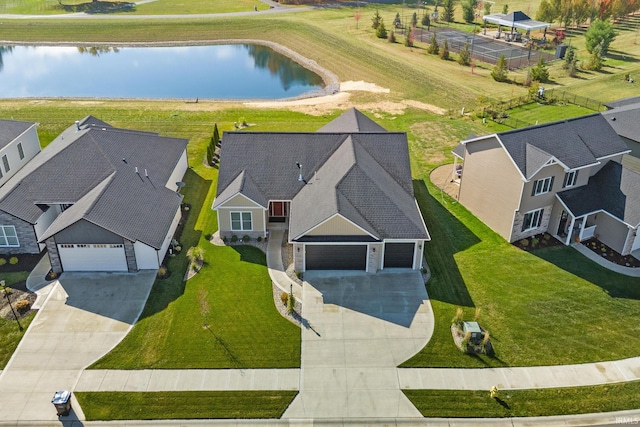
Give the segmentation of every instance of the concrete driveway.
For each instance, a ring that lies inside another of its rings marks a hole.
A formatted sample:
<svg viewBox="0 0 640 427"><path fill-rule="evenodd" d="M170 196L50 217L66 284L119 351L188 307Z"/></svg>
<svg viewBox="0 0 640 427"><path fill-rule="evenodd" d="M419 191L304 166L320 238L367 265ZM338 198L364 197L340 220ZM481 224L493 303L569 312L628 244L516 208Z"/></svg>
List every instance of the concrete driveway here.
<svg viewBox="0 0 640 427"><path fill-rule="evenodd" d="M124 338L141 313L155 279L155 271L145 271L138 273L65 273L54 283L45 303L36 316L9 363L0 375L0 389L2 393L2 403L0 407L0 420L25 422L58 420L55 409L50 401L56 390L73 390L83 369L108 352ZM83 419L77 402L73 400L73 411L65 420Z"/></svg>
<svg viewBox="0 0 640 427"><path fill-rule="evenodd" d="M302 351L300 392L282 418L296 419L313 418L423 418L401 391L396 367L424 347L432 335L434 324L433 315L421 274L406 269L393 272L381 272L375 275L355 272L306 272L303 288L302 316L305 327L302 331Z"/></svg>

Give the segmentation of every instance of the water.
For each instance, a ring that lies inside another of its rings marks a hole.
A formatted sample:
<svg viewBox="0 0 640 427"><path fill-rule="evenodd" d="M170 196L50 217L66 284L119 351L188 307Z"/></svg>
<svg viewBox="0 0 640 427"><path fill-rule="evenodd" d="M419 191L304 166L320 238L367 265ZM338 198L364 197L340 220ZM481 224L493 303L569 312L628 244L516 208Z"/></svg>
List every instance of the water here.
<svg viewBox="0 0 640 427"><path fill-rule="evenodd" d="M290 59L265 46L233 44L208 46L95 48L83 47L29 47L25 46L9 47L0 47L0 98L50 97L148 98L209 99L276 99L300 96L324 88L324 83L319 76Z"/></svg>

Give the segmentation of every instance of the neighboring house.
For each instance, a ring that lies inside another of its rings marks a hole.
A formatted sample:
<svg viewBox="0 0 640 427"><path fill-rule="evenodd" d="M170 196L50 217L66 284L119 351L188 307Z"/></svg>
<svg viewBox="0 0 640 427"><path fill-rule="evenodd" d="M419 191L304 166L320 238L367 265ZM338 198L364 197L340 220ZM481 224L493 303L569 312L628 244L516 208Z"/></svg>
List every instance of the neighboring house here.
<svg viewBox="0 0 640 427"><path fill-rule="evenodd" d="M293 245L295 269L300 271L324 269L361 270L372 272L386 268L421 268L425 241L430 238L414 197L406 134L387 131L355 109L351 109L314 133L270 133L228 132L223 137L217 193L213 206L216 211L221 235L227 237L235 236L267 237L270 225L284 222L288 228L288 243Z"/></svg>
<svg viewBox="0 0 640 427"><path fill-rule="evenodd" d="M601 114L607 119L609 124L618 134L631 150L630 155L640 158L640 96L632 99L618 101L618 103L612 103L615 107Z"/></svg>
<svg viewBox="0 0 640 427"><path fill-rule="evenodd" d="M38 253L47 248L53 271L133 271L159 268L181 217L181 197L177 183L181 181L187 168L186 140L162 137L155 133L115 128L90 116L66 130L21 169L0 188L0 227L6 236L13 236L0 245L0 254Z"/></svg>
<svg viewBox="0 0 640 427"><path fill-rule="evenodd" d="M511 243L539 233L547 232L565 244L594 237L624 255L640 247L640 237L636 238L640 217L640 175L621 165L622 156L630 150L608 123L608 119L598 114L465 140L453 153L464 162L460 180L459 201L486 224Z"/></svg>
<svg viewBox="0 0 640 427"><path fill-rule="evenodd" d="M0 186L4 185L8 180L40 151L40 146L35 123L10 120L0 120ZM0 236L0 244L2 238Z"/></svg>

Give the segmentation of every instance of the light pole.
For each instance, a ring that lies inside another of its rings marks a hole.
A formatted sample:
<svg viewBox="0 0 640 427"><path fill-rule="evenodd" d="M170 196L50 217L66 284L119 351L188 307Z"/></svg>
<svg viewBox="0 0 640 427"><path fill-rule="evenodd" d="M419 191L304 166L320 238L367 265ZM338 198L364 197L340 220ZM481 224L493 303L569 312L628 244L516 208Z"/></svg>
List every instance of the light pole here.
<svg viewBox="0 0 640 427"><path fill-rule="evenodd" d="M5 281L1 279L0 284L0 289L6 298L9 305L16 321L21 332L23 329L20 323L17 315L12 305L9 297L10 293L10 291L5 285Z"/></svg>

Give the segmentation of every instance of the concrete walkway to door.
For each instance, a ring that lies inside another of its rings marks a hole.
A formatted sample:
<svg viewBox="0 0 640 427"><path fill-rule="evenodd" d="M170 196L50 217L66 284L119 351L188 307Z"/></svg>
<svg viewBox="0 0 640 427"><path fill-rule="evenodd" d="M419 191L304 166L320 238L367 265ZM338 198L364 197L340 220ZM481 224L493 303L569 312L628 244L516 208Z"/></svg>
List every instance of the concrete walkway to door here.
<svg viewBox="0 0 640 427"><path fill-rule="evenodd" d="M396 366L423 348L431 337L434 325L433 315L421 273L407 270L400 270L393 272L380 272L374 275L361 272L336 272L306 271L303 289L303 306L302 355L300 379L300 392L282 417L290 419L333 418L421 418L420 413L401 392Z"/></svg>

